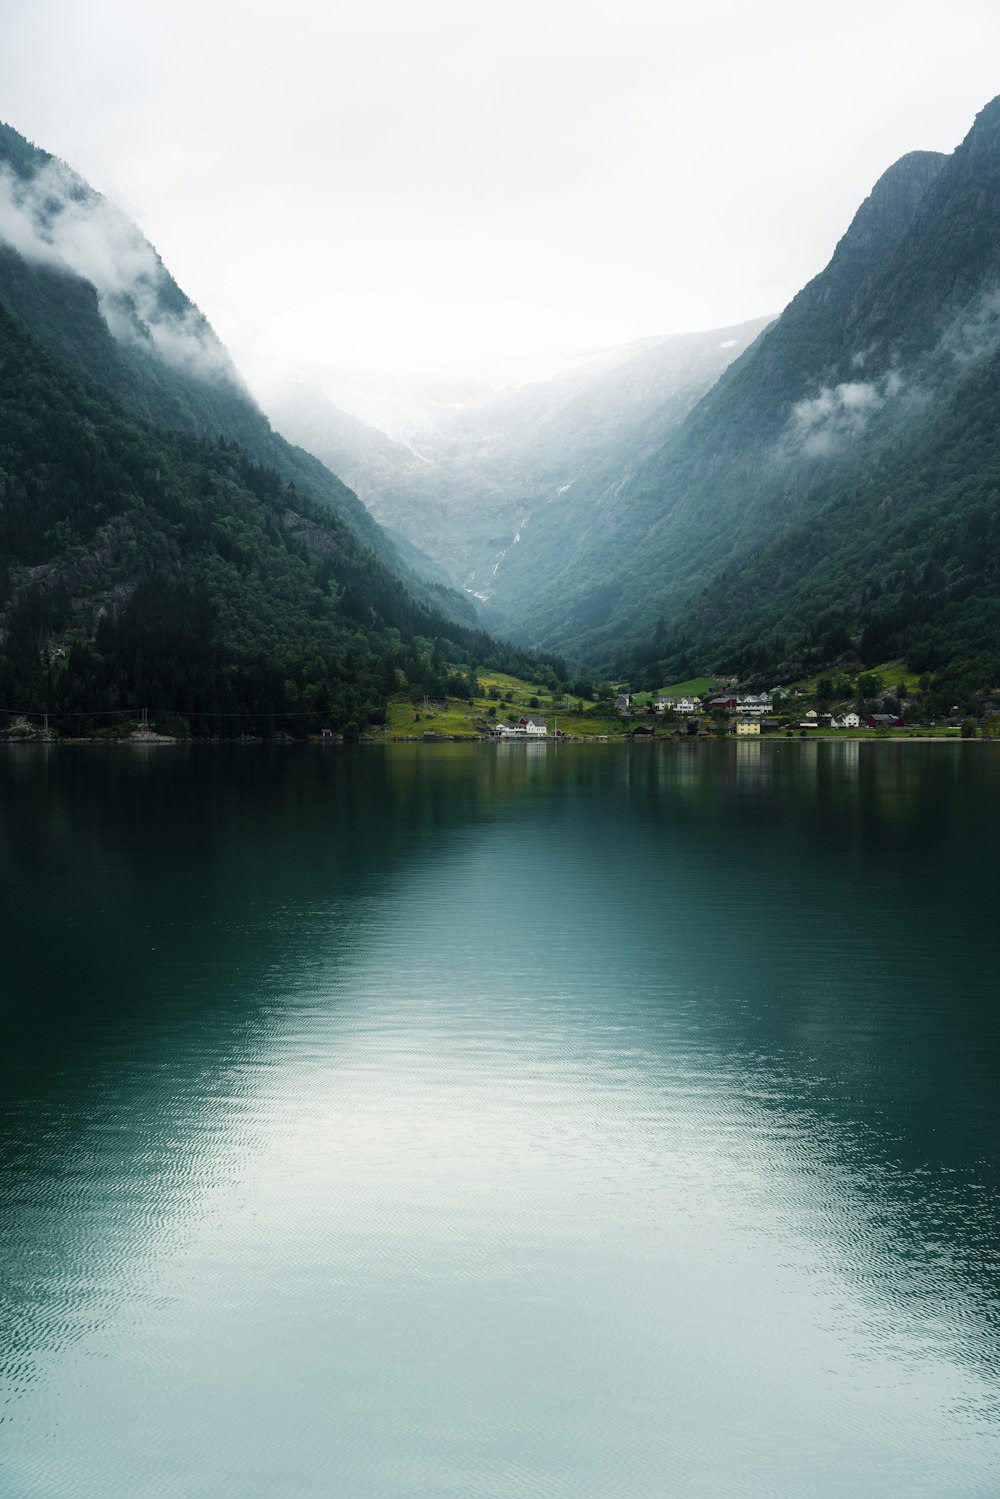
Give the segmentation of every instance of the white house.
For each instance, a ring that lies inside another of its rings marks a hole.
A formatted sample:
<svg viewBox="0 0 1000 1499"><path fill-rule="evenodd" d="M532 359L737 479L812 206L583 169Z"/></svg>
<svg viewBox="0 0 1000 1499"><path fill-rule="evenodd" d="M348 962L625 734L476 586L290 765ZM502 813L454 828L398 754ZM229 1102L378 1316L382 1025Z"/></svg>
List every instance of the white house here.
<svg viewBox="0 0 1000 1499"><path fill-rule="evenodd" d="M860 718L857 712L849 711L833 719L831 726L837 729L856 729L860 727Z"/></svg>
<svg viewBox="0 0 1000 1499"><path fill-rule="evenodd" d="M738 696L737 701L737 711L743 716L763 716L771 713L773 704L772 696L767 692L757 695L750 694Z"/></svg>
<svg viewBox="0 0 1000 1499"><path fill-rule="evenodd" d="M521 718L517 725L498 724L493 732L500 738L533 739L547 737L547 725L545 719L535 717L533 718Z"/></svg>

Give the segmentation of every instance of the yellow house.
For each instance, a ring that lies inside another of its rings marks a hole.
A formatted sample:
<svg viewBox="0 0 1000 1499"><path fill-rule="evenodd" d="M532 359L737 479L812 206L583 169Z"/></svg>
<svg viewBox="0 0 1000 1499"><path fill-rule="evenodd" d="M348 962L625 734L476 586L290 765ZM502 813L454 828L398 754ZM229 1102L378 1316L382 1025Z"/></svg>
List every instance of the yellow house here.
<svg viewBox="0 0 1000 1499"><path fill-rule="evenodd" d="M737 736L759 736L761 728L760 721L756 719L750 720L737 720L736 725L736 732Z"/></svg>

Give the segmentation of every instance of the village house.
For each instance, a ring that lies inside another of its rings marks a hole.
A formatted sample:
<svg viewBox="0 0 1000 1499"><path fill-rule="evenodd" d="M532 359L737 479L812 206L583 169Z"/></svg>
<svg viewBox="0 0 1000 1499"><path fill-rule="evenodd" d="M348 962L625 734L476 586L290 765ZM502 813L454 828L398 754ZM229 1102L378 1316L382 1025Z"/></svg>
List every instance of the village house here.
<svg viewBox="0 0 1000 1499"><path fill-rule="evenodd" d="M835 729L859 729L861 722L860 717L857 712L852 710L832 719L831 723L831 727Z"/></svg>
<svg viewBox="0 0 1000 1499"><path fill-rule="evenodd" d="M772 712L773 702L770 693L756 694L738 694L730 692L718 695L709 700L706 706L709 712L723 711L728 712L737 712L743 716L763 716Z"/></svg>
<svg viewBox="0 0 1000 1499"><path fill-rule="evenodd" d="M880 727L891 728L904 728L903 720L898 716L891 714L870 714L866 716L865 723L867 727L872 729Z"/></svg>
<svg viewBox="0 0 1000 1499"><path fill-rule="evenodd" d="M741 714L761 717L771 713L773 705L773 700L771 694L766 692L758 695L750 694L739 696L737 700L737 709Z"/></svg>
<svg viewBox="0 0 1000 1499"><path fill-rule="evenodd" d="M537 717L526 718L522 717L516 725L498 724L492 732L498 737L522 739L531 738L541 738L547 736L547 723L545 719Z"/></svg>
<svg viewBox="0 0 1000 1499"><path fill-rule="evenodd" d="M761 722L759 718L752 718L742 719L736 720L735 729L737 737L755 736L759 736L761 732Z"/></svg>

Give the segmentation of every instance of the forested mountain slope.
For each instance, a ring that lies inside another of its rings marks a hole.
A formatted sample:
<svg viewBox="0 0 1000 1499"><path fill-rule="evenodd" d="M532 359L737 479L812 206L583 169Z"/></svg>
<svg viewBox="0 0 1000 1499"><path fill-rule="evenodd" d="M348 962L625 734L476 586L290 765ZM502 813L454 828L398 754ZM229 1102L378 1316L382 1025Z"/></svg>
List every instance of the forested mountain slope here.
<svg viewBox="0 0 1000 1499"><path fill-rule="evenodd" d="M332 728L353 732L381 719L386 697L402 685L443 691L448 658L537 672L521 653L446 620L415 601L340 515L300 492L226 439L212 441L140 420L97 383L48 349L19 319L0 305L0 710L81 715L61 725L95 727L93 715L146 707L163 723L215 734Z"/></svg>
<svg viewBox="0 0 1000 1499"><path fill-rule="evenodd" d="M272 428L246 388L208 322L177 285L150 244L124 215L63 163L30 144L9 126L0 125L0 299L54 350L94 378L144 419L213 439L220 436L235 441L251 456L342 516L362 540L426 602L472 624L477 616L469 598L429 580L430 570L413 551L404 562L393 543L352 492L313 455L291 445Z"/></svg>
<svg viewBox="0 0 1000 1499"><path fill-rule="evenodd" d="M589 371L450 412L397 444L313 400L286 401L279 418L301 441L336 458L399 530L416 527L430 549L525 643L557 650L594 672L647 672L651 680L710 666L774 673L851 648L913 650L915 659L939 662L951 651L964 659L992 648L987 627L995 475L988 436L995 353L1000 346L1000 102L993 102L952 156L915 150L890 167L861 206L826 267L770 326L728 330L729 368L697 368L695 341L653 341L606 370ZM975 564L961 538L970 533L982 543ZM940 631L931 616L941 609L952 622ZM915 576L924 581L919 608L913 598Z"/></svg>
<svg viewBox="0 0 1000 1499"><path fill-rule="evenodd" d="M300 391L281 413L293 434L338 459L404 537L417 538L526 646L556 651L592 673L627 672L650 683L707 670L790 677L851 651L868 660L903 653L919 669L957 673L982 684L1000 680L1000 99L950 157L915 151L890 167L864 202L826 267L780 318L685 339L651 340L566 377L461 404L395 441ZM383 565L407 573L395 546L320 461L274 434L205 323L133 227L64 167L0 128L0 304L16 310L0 327L5 344L28 336L36 355L66 358L78 390L163 453L150 470L171 471L170 491L214 494L224 468L237 514L257 514L248 573L262 590L260 567L277 565L269 547L309 568L317 535L310 501L337 526L336 567L316 617L324 628L399 631L396 647L405 656L415 635L432 642L448 628L422 606L436 598L453 608L448 591L425 583L421 602L408 598ZM150 560L178 533L153 496L116 472L116 492L137 496L157 516L147 555L133 546L137 511L110 584L97 559L117 510L82 534L55 490L38 512L51 518L37 536L23 502L4 590L8 645L36 641L9 679L20 691L35 670L66 677L51 655L54 640L106 643L151 577ZM220 599L210 638L244 666L256 654L289 664L279 606L229 599L204 551L189 572L191 529L171 556L190 598ZM43 450L30 448L30 413L20 410L21 449L11 449L7 486L45 487ZM222 507L212 511L210 554L241 571L240 550L228 553ZM296 488L281 498L281 523L253 510L289 478ZM415 644L403 672L426 671L427 647ZM288 607L298 621L310 616L305 593Z"/></svg>
<svg viewBox="0 0 1000 1499"><path fill-rule="evenodd" d="M621 495L615 534L596 552L571 555L555 586L565 606L560 618L525 618L525 635L592 659L644 665L653 676L694 662L790 673L803 658L831 657L849 645L877 654L889 646L941 665L944 653L966 660L998 652L990 603L996 535L997 453L990 431L1000 419L996 357L1000 344L1000 100L993 100L951 158L915 152L886 172L825 269L703 400L676 436ZM975 568L963 537L979 537Z"/></svg>
<svg viewBox="0 0 1000 1499"><path fill-rule="evenodd" d="M866 380L857 384L857 414L845 422L845 391L828 378L819 409L816 399L795 415L817 451L820 504L774 543L725 570L693 601L681 630L705 648L761 670L789 656L830 659L850 641L868 661L905 652L916 670L949 671L953 677L975 676L981 688L1000 678L1000 613L997 608L1000 529L1000 104L996 101L979 115L972 133L932 179L909 231L885 264L882 276L845 321L843 348L863 347Z"/></svg>
<svg viewBox="0 0 1000 1499"><path fill-rule="evenodd" d="M688 605L672 645L664 641L645 655L646 664L666 650L678 661L690 655L727 662L738 674L796 677L851 652L868 664L904 655L915 672L935 672L950 685L948 697L981 696L1000 685L1000 351L980 358L945 397L928 409L920 428L901 441L885 440L874 446L862 471L834 482L823 504L779 539L719 575Z"/></svg>
<svg viewBox="0 0 1000 1499"><path fill-rule="evenodd" d="M612 522L598 549L581 547L570 556L556 582L561 605L558 616L543 617L542 605L522 623L527 632L569 640L587 652L614 650L682 602L724 562L778 534L829 479L854 446L882 398L865 367L869 351L848 333L853 310L864 304L915 217L921 197L944 159L922 153L903 159L880 180L838 246L828 268L811 282L694 409L678 433L623 486Z"/></svg>
<svg viewBox="0 0 1000 1499"><path fill-rule="evenodd" d="M612 527L598 545L569 553L549 592L522 620L523 637L561 647L594 663L644 664L652 676L692 662L776 669L807 652L876 641L938 653L932 614L951 610L947 649L969 654L997 644L986 636L998 470L990 428L1000 416L995 393L1000 330L1000 100L979 114L970 135L950 157L914 152L889 169L858 213L827 267L701 401L677 433L621 491ZM916 573L928 579L919 611L908 600ZM970 571L968 535L980 538L979 567ZM967 594L962 610L954 613L955 590Z"/></svg>

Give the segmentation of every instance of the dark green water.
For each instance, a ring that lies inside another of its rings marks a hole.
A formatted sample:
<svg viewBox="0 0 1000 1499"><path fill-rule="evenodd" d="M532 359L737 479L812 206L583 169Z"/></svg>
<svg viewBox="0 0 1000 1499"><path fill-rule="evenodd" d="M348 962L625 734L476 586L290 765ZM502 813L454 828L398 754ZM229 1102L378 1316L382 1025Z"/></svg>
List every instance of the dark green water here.
<svg viewBox="0 0 1000 1499"><path fill-rule="evenodd" d="M0 756L3 1042L0 1105L0 1493L8 1499L735 1499L950 1499L1000 1495L1000 941L996 929L1000 753L988 745L797 744L635 746L8 750Z"/></svg>

